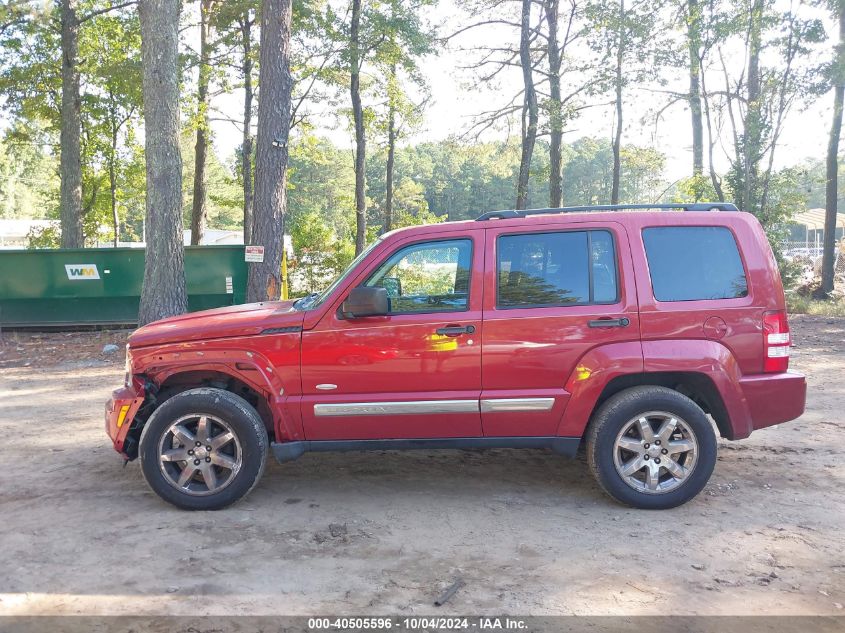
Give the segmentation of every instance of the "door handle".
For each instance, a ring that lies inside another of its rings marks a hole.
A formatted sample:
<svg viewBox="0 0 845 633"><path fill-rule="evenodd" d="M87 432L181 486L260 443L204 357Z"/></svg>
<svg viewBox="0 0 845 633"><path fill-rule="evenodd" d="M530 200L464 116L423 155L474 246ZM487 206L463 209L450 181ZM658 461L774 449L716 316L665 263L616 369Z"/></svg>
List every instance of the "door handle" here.
<svg viewBox="0 0 845 633"><path fill-rule="evenodd" d="M476 329L472 324L467 326L449 326L437 329L435 334L455 337L464 334L471 334L475 333Z"/></svg>
<svg viewBox="0 0 845 633"><path fill-rule="evenodd" d="M625 317L615 319L605 318L588 321L589 328L603 328L622 327L626 327L630 324L630 320Z"/></svg>

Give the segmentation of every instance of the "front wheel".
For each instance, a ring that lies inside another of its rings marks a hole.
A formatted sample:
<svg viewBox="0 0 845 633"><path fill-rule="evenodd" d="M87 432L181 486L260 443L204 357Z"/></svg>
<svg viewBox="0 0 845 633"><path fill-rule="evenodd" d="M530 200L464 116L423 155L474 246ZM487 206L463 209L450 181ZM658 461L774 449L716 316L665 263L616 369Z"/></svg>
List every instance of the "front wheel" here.
<svg viewBox="0 0 845 633"><path fill-rule="evenodd" d="M246 495L257 483L265 467L268 439L262 420L254 408L239 396L220 389L198 388L180 393L165 401L153 414L145 426L140 439L140 457L143 474L150 487L163 499L183 509L200 510L215 510L228 506Z"/></svg>
<svg viewBox="0 0 845 633"><path fill-rule="evenodd" d="M587 437L587 452L588 462L599 484L611 497L624 504L643 509L665 509L678 506L692 499L704 488L715 466L717 450L713 427L703 410L686 396L665 387L646 386L627 389L609 398L594 415Z"/></svg>

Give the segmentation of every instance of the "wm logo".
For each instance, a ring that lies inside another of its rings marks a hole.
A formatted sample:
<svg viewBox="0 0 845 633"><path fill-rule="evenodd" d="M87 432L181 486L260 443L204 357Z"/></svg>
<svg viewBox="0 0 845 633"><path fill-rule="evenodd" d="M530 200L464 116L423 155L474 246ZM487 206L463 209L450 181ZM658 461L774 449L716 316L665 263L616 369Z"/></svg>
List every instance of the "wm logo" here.
<svg viewBox="0 0 845 633"><path fill-rule="evenodd" d="M99 272L95 264L66 264L65 267L67 276L69 280L99 280L100 278Z"/></svg>

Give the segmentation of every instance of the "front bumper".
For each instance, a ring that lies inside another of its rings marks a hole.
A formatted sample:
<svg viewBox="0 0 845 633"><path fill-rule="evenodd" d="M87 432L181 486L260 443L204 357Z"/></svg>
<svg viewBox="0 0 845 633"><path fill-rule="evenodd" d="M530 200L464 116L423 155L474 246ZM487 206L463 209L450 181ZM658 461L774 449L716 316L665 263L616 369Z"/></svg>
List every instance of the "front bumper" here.
<svg viewBox="0 0 845 633"><path fill-rule="evenodd" d="M105 431L112 441L116 451L127 457L124 451L124 444L133 419L145 398L145 392L143 384L140 380L133 378L131 386L125 386L113 391L111 398L105 403Z"/></svg>
<svg viewBox="0 0 845 633"><path fill-rule="evenodd" d="M748 376L740 380L741 387L746 400L751 420L752 429L759 429L796 419L804 413L806 397L806 381L804 375L799 373L790 371L782 373Z"/></svg>

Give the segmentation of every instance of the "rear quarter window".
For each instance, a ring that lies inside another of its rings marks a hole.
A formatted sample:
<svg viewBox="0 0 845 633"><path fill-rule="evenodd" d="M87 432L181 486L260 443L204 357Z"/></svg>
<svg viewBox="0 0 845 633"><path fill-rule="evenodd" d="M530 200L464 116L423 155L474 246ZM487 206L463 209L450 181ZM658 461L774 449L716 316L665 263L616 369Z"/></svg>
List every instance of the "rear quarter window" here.
<svg viewBox="0 0 845 633"><path fill-rule="evenodd" d="M746 274L733 233L727 227L653 227L643 229L643 238L655 300L667 302L702 300L720 300L746 297L748 293Z"/></svg>

